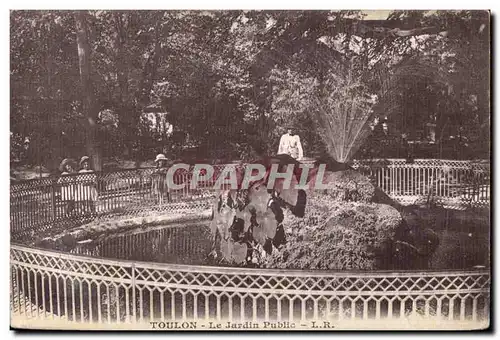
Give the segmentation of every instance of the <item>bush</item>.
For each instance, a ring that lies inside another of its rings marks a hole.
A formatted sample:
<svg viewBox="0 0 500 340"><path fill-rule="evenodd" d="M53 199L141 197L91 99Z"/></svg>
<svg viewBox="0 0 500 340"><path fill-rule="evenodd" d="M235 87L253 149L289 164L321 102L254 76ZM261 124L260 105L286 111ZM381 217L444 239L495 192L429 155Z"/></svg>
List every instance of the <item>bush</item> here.
<svg viewBox="0 0 500 340"><path fill-rule="evenodd" d="M402 221L400 214L396 209L386 205L351 202L328 201L328 195L310 200L306 212L306 219L302 220L285 211L285 223L288 243L279 251L275 251L265 262L265 267L304 269L357 269L370 270L379 269L388 251L388 241L393 238Z"/></svg>
<svg viewBox="0 0 500 340"><path fill-rule="evenodd" d="M325 176L324 182L328 183L328 188L325 192L331 197L336 200L342 201L373 202L375 195L375 187L367 177L356 171L351 169L343 171L329 172Z"/></svg>

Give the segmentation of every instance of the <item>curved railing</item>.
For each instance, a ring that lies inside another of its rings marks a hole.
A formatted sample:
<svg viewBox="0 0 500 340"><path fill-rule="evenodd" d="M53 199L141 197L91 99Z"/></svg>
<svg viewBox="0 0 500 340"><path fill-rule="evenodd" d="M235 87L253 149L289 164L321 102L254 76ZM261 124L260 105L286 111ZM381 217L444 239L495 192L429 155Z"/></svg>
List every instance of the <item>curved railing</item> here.
<svg viewBox="0 0 500 340"><path fill-rule="evenodd" d="M341 326L346 320L358 319L369 320L405 320L409 317L421 317L420 321L431 320L451 321L453 325L481 322L483 326L488 323L490 275L486 270L445 272L351 272L271 270L180 265L105 259L67 254L13 245L11 249L11 310L18 318L55 318L70 322L99 323L140 323L152 321L229 321L233 322L256 321L286 321L306 324L311 320L325 320Z"/></svg>
<svg viewBox="0 0 500 340"><path fill-rule="evenodd" d="M11 185L10 198L11 237L15 240L25 240L32 235L49 229L66 228L97 220L113 218L122 215L134 215L147 214L153 211L160 212L173 212L194 211L210 207L208 199L213 198L215 193L211 190L200 188L192 190L187 186L181 190L170 191L170 201L164 200L160 202L158 195L154 189L155 180L161 175L156 174L155 169L150 168L97 173L68 175L62 178L47 178L31 180ZM192 173L187 173L175 174L174 183L184 182L189 183ZM73 208L69 211L65 197L69 191L73 199ZM96 189L97 197L91 198L90 186ZM88 201L92 201L93 207L89 208Z"/></svg>
<svg viewBox="0 0 500 340"><path fill-rule="evenodd" d="M34 233L61 224L66 228L68 223L75 225L99 218L106 218L126 213L141 214L152 210L163 211L181 211L206 207L208 202L204 199L214 197L214 190L200 188L192 189L187 185L184 189L171 192L171 202L160 202L153 189L156 174L154 169L134 169L108 173L80 174L65 177L66 182L61 182L60 178L46 178L26 181L11 185L10 196L10 204L11 232L14 239L25 238ZM490 207L490 171L488 162L479 162L444 160L415 160L412 164L400 159L385 160L355 161L353 167L370 176L379 187L393 199L404 204L416 204L431 200L448 208L461 209L476 207ZM79 192L78 187L94 185L98 193L94 212L84 209L88 191ZM72 185L77 197L73 213L68 217L62 192ZM174 182L189 182L192 173L175 174ZM225 165L219 165L214 168L217 175ZM205 182L205 187L213 186L215 180Z"/></svg>
<svg viewBox="0 0 500 340"><path fill-rule="evenodd" d="M141 169L116 172L69 176L71 185L94 185L99 193L95 210L86 210L84 193L71 214L66 214L61 194L62 184L56 179L47 178L11 185L11 235L14 243L11 247L11 308L14 320L53 318L71 322L139 323L151 320L218 320L241 321L254 320L295 322L299 325L308 320L330 320L339 324L351 319L378 320L399 320L409 316L463 322L489 322L489 270L415 272L357 272L305 271L229 268L145 262L115 259L120 253L102 248L93 252L83 249L74 254L31 248L24 245L36 233L49 229L65 228L93 220L103 220L127 214L150 214L153 210L162 212L197 211L209 208L214 192L208 189L184 190L172 194L169 202L159 202L153 189L154 169ZM420 196L454 203L455 208L489 206L489 164L448 161L417 161L410 165L398 159L372 162L356 162L354 167L369 175L393 198ZM189 181L189 174L183 174L179 181ZM190 245L185 248L194 253L195 246ZM409 178L408 184L394 183ZM177 232L167 226L166 233ZM111 255L114 259L98 257Z"/></svg>

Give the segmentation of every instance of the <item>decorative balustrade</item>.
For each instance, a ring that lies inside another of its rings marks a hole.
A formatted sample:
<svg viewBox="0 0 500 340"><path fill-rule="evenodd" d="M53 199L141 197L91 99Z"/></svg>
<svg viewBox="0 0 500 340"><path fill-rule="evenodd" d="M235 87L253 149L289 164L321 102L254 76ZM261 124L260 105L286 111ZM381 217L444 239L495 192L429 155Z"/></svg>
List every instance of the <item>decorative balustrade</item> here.
<svg viewBox="0 0 500 340"><path fill-rule="evenodd" d="M148 263L80 256L13 245L11 249L11 311L18 318L57 318L69 322L129 323L132 329L135 323L152 321L221 320L234 322L243 321L288 321L327 320L338 324L347 319L373 320L406 318L410 315L436 320L488 322L490 276L487 270L451 272L345 272L248 269Z"/></svg>

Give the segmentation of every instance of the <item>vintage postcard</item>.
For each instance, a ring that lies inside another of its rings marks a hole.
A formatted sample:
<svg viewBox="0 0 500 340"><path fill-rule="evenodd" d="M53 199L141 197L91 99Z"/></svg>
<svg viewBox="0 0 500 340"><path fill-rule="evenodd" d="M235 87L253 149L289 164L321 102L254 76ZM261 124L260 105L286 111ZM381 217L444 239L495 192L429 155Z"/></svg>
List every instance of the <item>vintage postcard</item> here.
<svg viewBox="0 0 500 340"><path fill-rule="evenodd" d="M484 330L490 327L491 248L490 199L490 11L236 10L203 11L199 10L11 10L10 15L10 305L12 329L198 331L264 331L411 330Z"/></svg>

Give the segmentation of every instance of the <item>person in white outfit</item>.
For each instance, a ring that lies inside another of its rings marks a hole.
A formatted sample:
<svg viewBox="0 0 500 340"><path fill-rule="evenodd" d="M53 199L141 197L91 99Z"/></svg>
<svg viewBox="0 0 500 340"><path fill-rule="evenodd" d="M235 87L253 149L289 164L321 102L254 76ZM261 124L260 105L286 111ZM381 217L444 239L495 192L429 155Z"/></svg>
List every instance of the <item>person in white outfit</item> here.
<svg viewBox="0 0 500 340"><path fill-rule="evenodd" d="M155 197L158 204L162 204L166 202L171 202L170 191L168 187L167 177L168 169L168 160L164 154L158 154L155 160L156 165L156 169L152 175L152 191Z"/></svg>
<svg viewBox="0 0 500 340"><path fill-rule="evenodd" d="M65 207L65 215L68 217L73 215L75 210L75 196L76 186L74 182L75 180L74 176L69 176L76 173L76 162L72 159L65 159L60 163L59 169L61 172L61 176L57 182L60 188L61 199L64 203Z"/></svg>
<svg viewBox="0 0 500 340"><path fill-rule="evenodd" d="M281 136L278 153L278 155L283 154L287 154L295 159L300 161L303 157L303 151L299 135L294 134L293 127L287 127L287 133Z"/></svg>
<svg viewBox="0 0 500 340"><path fill-rule="evenodd" d="M83 156L80 161L80 165L81 169L79 171L80 174L88 174L80 177L79 189L78 193L78 197L77 201L82 201L83 203L85 212L94 215L96 214L96 201L98 196L97 187L97 177L92 169L90 165L90 157L86 156Z"/></svg>

